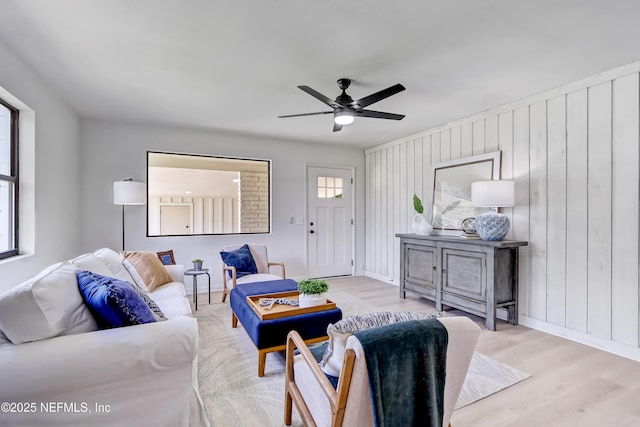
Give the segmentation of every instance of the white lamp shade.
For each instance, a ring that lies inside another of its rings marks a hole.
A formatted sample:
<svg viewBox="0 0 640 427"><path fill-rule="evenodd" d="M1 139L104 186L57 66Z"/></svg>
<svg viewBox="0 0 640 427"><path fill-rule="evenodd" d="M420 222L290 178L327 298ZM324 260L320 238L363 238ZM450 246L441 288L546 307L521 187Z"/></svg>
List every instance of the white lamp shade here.
<svg viewBox="0 0 640 427"><path fill-rule="evenodd" d="M343 126L348 125L354 122L354 114L352 111L344 110L335 113L334 118L335 123Z"/></svg>
<svg viewBox="0 0 640 427"><path fill-rule="evenodd" d="M475 207L512 207L515 203L515 188L514 181L508 180L493 180L489 181L483 181L473 182L471 187L472 197L471 205Z"/></svg>
<svg viewBox="0 0 640 427"><path fill-rule="evenodd" d="M113 183L113 189L114 205L144 205L146 202L146 185L143 183L131 181L117 181Z"/></svg>

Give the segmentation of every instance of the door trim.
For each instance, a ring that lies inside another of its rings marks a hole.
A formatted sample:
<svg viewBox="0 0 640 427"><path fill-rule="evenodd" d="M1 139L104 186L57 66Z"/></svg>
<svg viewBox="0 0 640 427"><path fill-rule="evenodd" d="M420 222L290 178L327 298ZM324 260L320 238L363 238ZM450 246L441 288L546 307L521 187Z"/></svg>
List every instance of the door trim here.
<svg viewBox="0 0 640 427"><path fill-rule="evenodd" d="M309 184L309 168L325 168L345 170L351 172L352 190L351 210L353 222L351 229L351 237L352 241L351 250L352 254L351 255L352 262L351 271L351 275L355 276L357 262L356 257L356 237L355 233L356 223L356 203L356 187L355 166L335 165L316 163L307 163L305 165L305 187L304 192L305 198L304 221L305 243L305 260L306 264L305 268L307 277L309 277L309 219L309 196L308 192Z"/></svg>

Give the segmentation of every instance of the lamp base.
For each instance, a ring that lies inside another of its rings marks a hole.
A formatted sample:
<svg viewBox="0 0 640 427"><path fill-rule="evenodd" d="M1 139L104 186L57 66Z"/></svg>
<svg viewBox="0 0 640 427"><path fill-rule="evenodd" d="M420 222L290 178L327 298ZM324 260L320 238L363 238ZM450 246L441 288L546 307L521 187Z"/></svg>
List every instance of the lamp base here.
<svg viewBox="0 0 640 427"><path fill-rule="evenodd" d="M482 240L491 241L498 241L503 240L508 233L510 228L510 221L508 217L502 214L494 212L490 212L479 215L476 219L475 224L476 231Z"/></svg>

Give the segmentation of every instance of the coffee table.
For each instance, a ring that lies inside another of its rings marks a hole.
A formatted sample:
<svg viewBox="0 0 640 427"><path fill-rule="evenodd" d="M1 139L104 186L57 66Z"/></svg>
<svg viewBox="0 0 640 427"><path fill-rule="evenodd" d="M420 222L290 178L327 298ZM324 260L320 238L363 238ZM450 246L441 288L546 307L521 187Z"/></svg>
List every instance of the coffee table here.
<svg viewBox="0 0 640 427"><path fill-rule="evenodd" d="M280 293L290 293L297 290L297 283L290 279L251 283L238 285L230 291L230 303L232 310L232 327L236 327L239 321L258 350L258 377L264 376L266 357L268 353L285 350L287 333L292 330L296 330L308 344L322 341L328 339L326 332L327 326L331 323L335 323L342 319L342 311L331 303L319 311L303 312L307 309L286 310L276 317L268 319L258 315L250 303L253 297L260 295L272 295Z"/></svg>

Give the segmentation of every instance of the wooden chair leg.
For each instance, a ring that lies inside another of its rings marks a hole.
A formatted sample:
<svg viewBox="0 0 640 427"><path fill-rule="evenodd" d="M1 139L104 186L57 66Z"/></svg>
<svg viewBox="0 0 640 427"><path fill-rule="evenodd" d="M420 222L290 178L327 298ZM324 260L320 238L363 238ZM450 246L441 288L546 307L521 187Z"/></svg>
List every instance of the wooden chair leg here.
<svg viewBox="0 0 640 427"><path fill-rule="evenodd" d="M227 287L227 272L223 265L222 273L222 277L223 289L221 301L224 303L226 299L226 297L229 292L228 288Z"/></svg>
<svg viewBox="0 0 640 427"><path fill-rule="evenodd" d="M236 328L237 327L238 319L236 315L232 311L232 328Z"/></svg>
<svg viewBox="0 0 640 427"><path fill-rule="evenodd" d="M264 376L266 360L266 355L267 353L263 350L258 350L258 374L259 378Z"/></svg>
<svg viewBox="0 0 640 427"><path fill-rule="evenodd" d="M289 427L292 423L292 398L290 392L289 394L288 385L289 384L285 385L285 394L284 417L284 424Z"/></svg>

